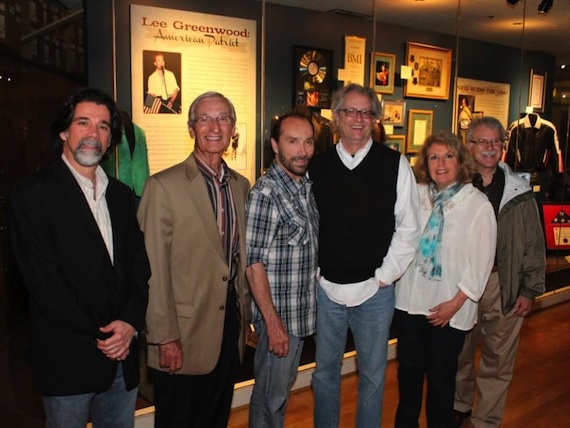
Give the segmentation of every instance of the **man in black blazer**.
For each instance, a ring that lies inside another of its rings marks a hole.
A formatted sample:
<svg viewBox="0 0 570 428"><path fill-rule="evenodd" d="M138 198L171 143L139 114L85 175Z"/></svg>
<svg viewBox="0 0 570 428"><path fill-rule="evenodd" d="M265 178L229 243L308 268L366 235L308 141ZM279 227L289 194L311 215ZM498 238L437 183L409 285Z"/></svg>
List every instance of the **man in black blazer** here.
<svg viewBox="0 0 570 428"><path fill-rule="evenodd" d="M32 362L35 380L44 402L48 427L85 427L90 415L95 426L132 427L134 423L134 409L139 378L136 336L143 329L148 296L148 282L150 270L142 235L136 219L133 193L127 187L104 173L99 164L103 156L121 137L121 123L118 110L112 98L99 90L86 88L76 91L66 100L50 130L56 150L61 156L51 166L16 186L11 201L11 233L15 256L30 298L32 337Z"/></svg>

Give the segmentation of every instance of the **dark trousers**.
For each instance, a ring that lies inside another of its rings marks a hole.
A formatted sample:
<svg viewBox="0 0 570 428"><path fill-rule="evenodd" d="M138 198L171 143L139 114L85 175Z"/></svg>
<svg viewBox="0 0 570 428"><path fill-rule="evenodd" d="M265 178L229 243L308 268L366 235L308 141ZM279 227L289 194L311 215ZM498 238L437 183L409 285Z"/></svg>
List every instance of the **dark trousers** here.
<svg viewBox="0 0 570 428"><path fill-rule="evenodd" d="M458 357L463 346L466 332L449 327L435 327L430 324L424 315L412 315L396 309L395 320L396 320L398 343L397 348L399 365L398 369L399 397L395 426L399 428L417 428L420 414L423 394L424 377L427 377L427 390L426 405L427 423L429 428L447 428L452 426L452 418Z"/></svg>
<svg viewBox="0 0 570 428"><path fill-rule="evenodd" d="M239 326L235 290L228 291L222 346L219 359L213 371L205 375L170 375L165 372L155 371L155 428L225 428L228 422L236 374L239 363L238 343L239 337Z"/></svg>

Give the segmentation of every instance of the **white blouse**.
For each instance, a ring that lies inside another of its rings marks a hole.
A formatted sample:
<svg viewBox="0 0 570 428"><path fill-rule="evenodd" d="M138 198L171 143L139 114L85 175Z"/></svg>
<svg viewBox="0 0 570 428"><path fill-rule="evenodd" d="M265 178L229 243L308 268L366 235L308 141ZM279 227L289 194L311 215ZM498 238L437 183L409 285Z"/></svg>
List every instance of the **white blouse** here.
<svg viewBox="0 0 570 428"><path fill-rule="evenodd" d="M430 315L429 309L441 303L453 299L459 288L469 297L450 321L450 326L460 330L469 330L475 325L477 317L477 303L483 293L493 266L496 247L496 221L494 211L486 195L481 192L470 184L466 184L449 202L444 209L444 228L441 246L441 254L442 276L440 281L432 281L423 276L416 264L418 253L404 275L396 284L396 308L414 315ZM420 200L421 226L423 231L431 213L432 207L428 185L419 184L418 189Z"/></svg>

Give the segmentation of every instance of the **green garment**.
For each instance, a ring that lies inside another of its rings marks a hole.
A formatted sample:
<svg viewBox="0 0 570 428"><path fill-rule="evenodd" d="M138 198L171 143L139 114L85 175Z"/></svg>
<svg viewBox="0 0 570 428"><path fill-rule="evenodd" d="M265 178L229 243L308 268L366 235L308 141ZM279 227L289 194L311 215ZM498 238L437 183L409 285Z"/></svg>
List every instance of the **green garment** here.
<svg viewBox="0 0 570 428"><path fill-rule="evenodd" d="M109 176L116 177L116 157L118 154L118 179L131 188L137 197L141 196L145 182L150 174L145 134L142 128L133 123L135 139L135 143L132 157L126 135L124 129L120 144L117 146L105 161L101 163L102 167Z"/></svg>

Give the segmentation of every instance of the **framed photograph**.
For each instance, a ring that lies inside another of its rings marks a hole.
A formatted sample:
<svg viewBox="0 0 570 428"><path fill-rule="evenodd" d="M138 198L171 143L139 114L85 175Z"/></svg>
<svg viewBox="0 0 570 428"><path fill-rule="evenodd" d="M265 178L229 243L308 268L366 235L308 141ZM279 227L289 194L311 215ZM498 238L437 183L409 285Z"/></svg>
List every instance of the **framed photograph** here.
<svg viewBox="0 0 570 428"><path fill-rule="evenodd" d="M530 75L529 91L528 106L533 107L533 112L538 113L544 112L545 97L546 91L546 83L547 73L544 71L540 71L532 69L531 68Z"/></svg>
<svg viewBox="0 0 570 428"><path fill-rule="evenodd" d="M543 225L543 229L545 234L547 250L564 249L570 249L570 206L561 204L542 203Z"/></svg>
<svg viewBox="0 0 570 428"><path fill-rule="evenodd" d="M403 135L388 135L386 140L385 145L392 149L397 151L401 153L405 153L405 136Z"/></svg>
<svg viewBox="0 0 570 428"><path fill-rule="evenodd" d="M370 72L370 85L377 93L386 94L393 94L394 90L394 81L396 61L396 56L392 54L376 52L371 53Z"/></svg>
<svg viewBox="0 0 570 428"><path fill-rule="evenodd" d="M332 87L332 51L323 49L301 46L293 46L293 52L294 98L293 106L300 105L305 105L312 108L330 108Z"/></svg>
<svg viewBox="0 0 570 428"><path fill-rule="evenodd" d="M422 146L426 138L432 133L433 115L433 111L429 110L422 110L410 109L408 117L408 128L406 146L406 153L416 153Z"/></svg>
<svg viewBox="0 0 570 428"><path fill-rule="evenodd" d="M412 74L410 79L406 80L404 91L405 96L410 97L448 100L449 94L451 71L451 50L434 46L408 42L407 44L405 65L411 66Z"/></svg>
<svg viewBox="0 0 570 428"><path fill-rule="evenodd" d="M403 127L406 110L406 102L402 101L382 100L382 123L386 125L392 125L398 127Z"/></svg>
<svg viewBox="0 0 570 428"><path fill-rule="evenodd" d="M407 154L406 156L409 162L411 167L414 167L417 161L417 157L416 154Z"/></svg>
<svg viewBox="0 0 570 428"><path fill-rule="evenodd" d="M179 52L172 52L148 50L142 50L142 65L143 77L141 81L143 84L143 101L142 112L145 114L181 114L182 110L181 105L183 93L182 78L182 54ZM178 87L179 89L174 101L170 103L170 98L173 93L172 89Z"/></svg>

